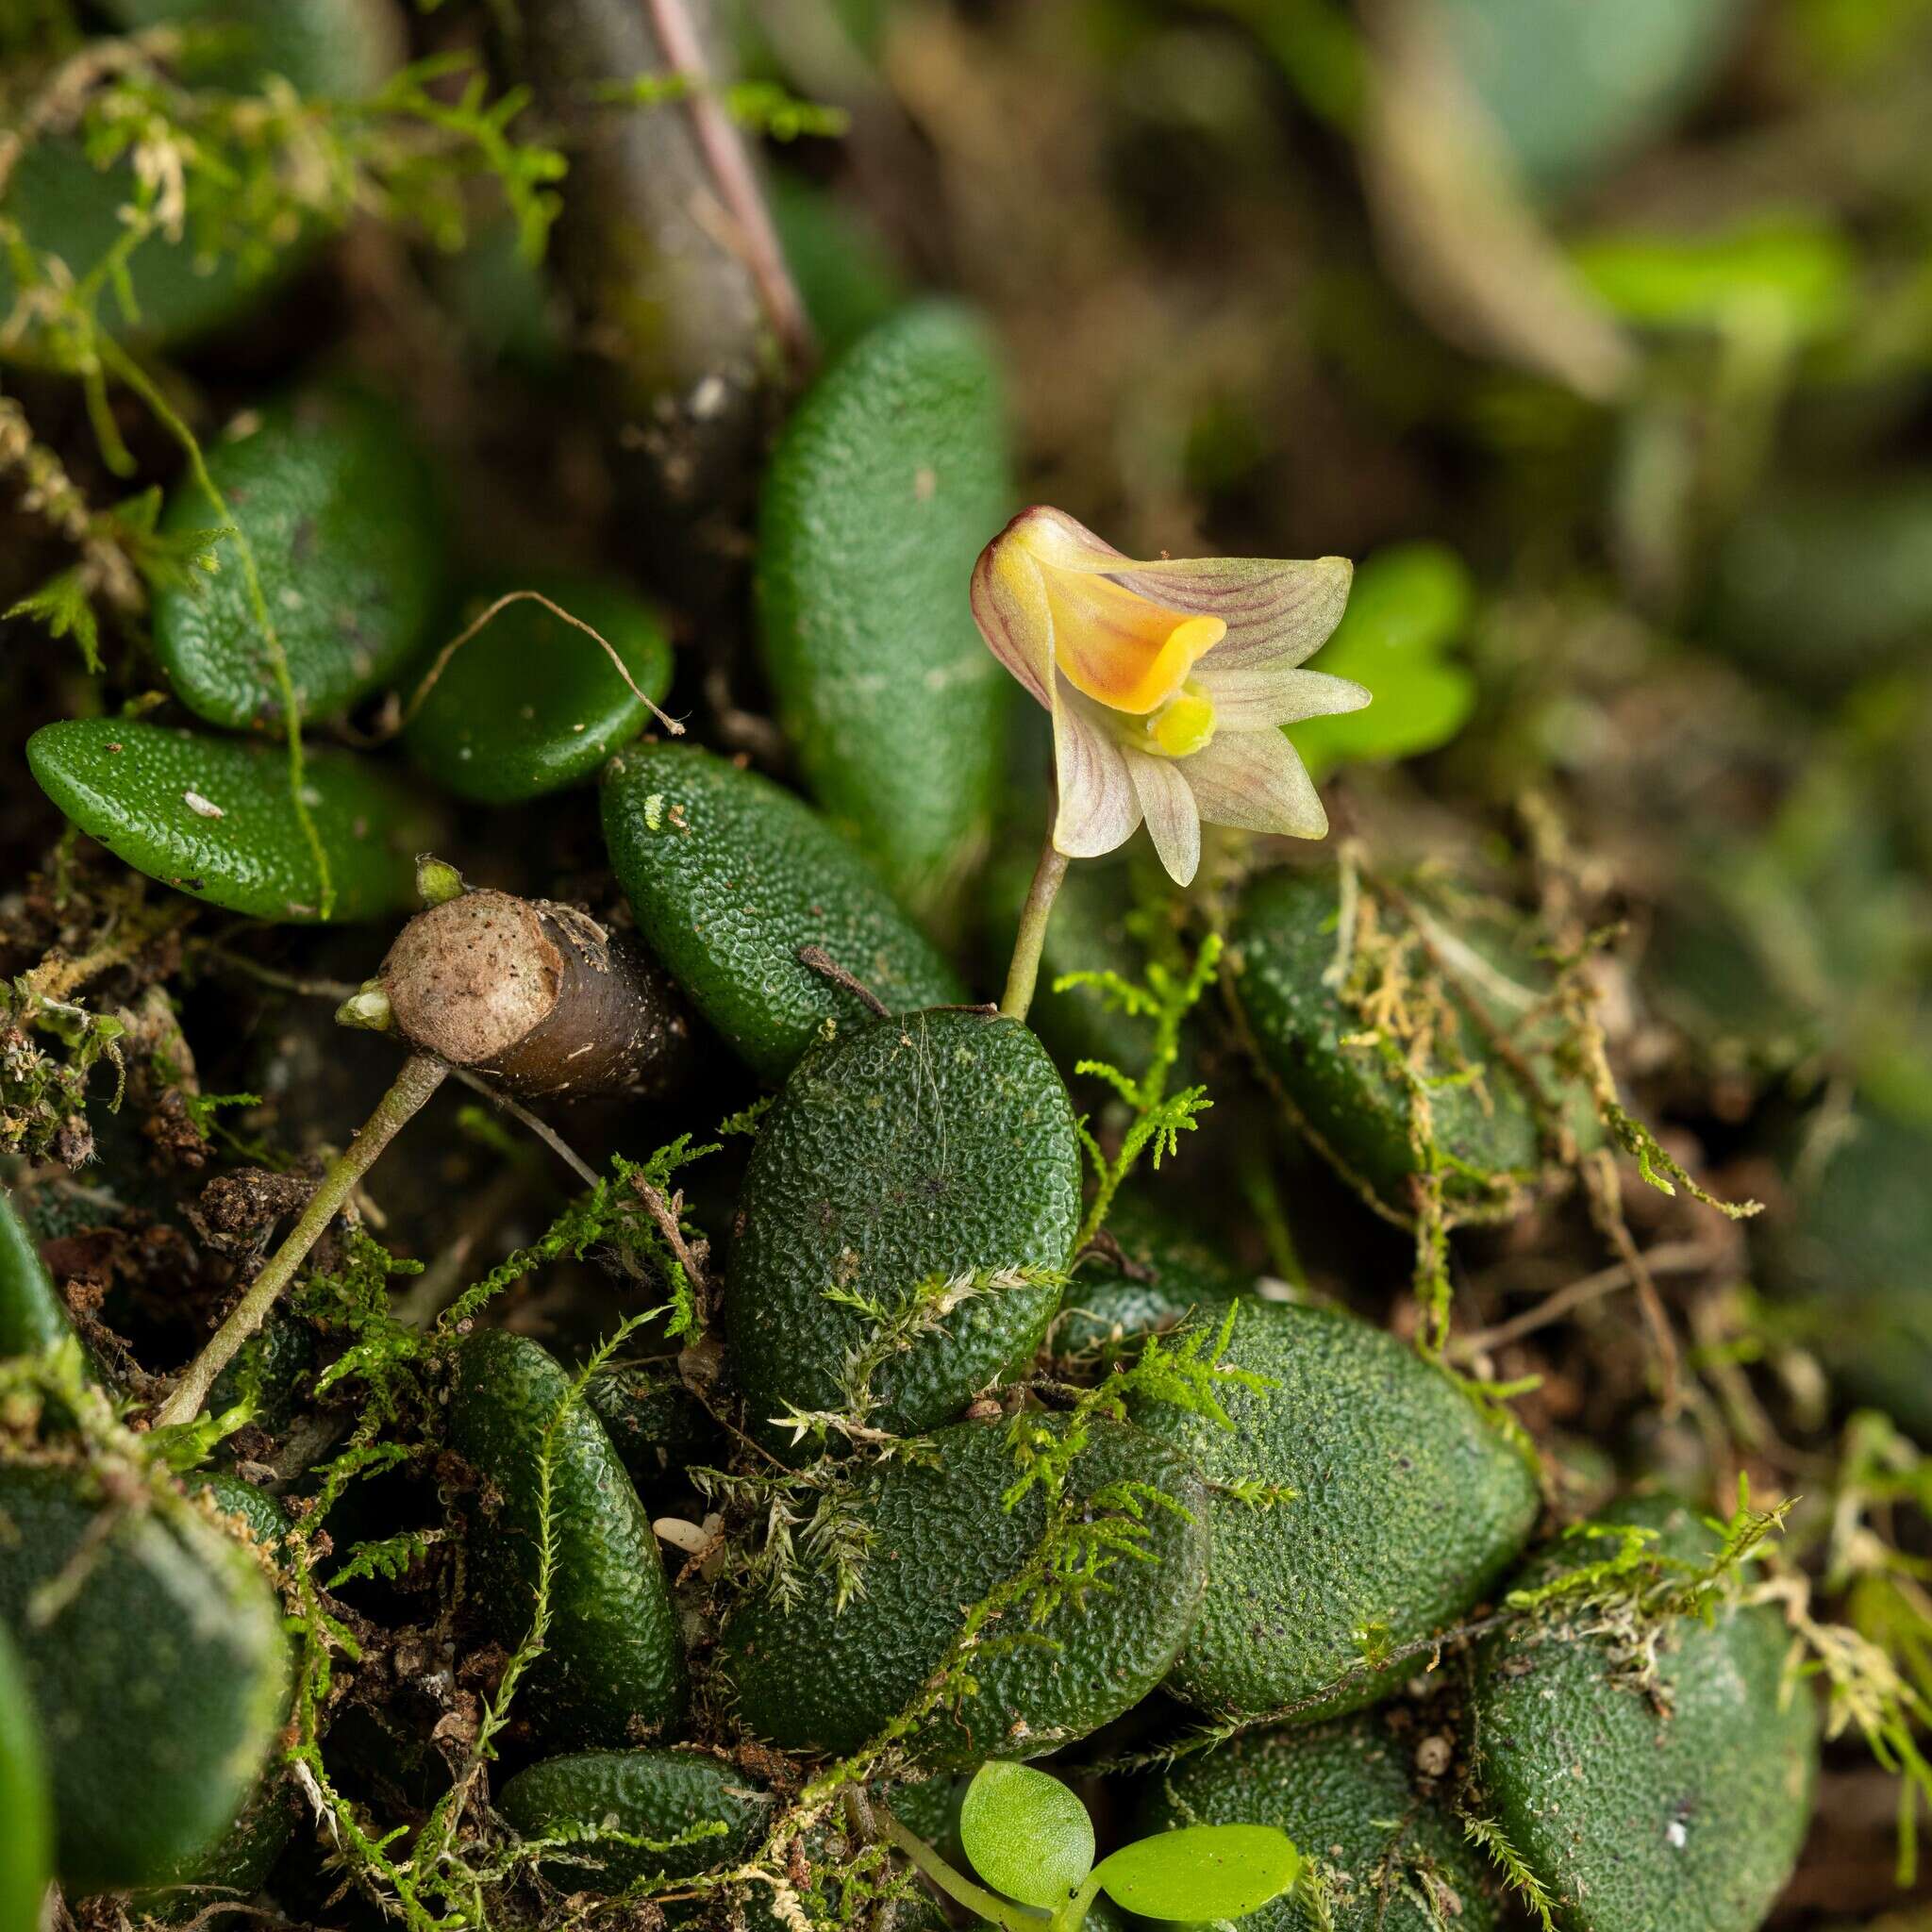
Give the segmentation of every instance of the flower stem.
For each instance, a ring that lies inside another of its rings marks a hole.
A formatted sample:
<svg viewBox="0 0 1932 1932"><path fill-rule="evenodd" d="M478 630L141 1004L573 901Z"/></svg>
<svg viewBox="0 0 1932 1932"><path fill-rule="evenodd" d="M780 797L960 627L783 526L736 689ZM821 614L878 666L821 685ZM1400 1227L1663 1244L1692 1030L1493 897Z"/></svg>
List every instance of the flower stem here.
<svg viewBox="0 0 1932 1932"><path fill-rule="evenodd" d="M1043 943L1052 908L1069 865L1069 858L1057 849L1050 827L1022 912L1000 1010L1004 1016L1024 1021L1034 995Z"/></svg>
<svg viewBox="0 0 1932 1932"><path fill-rule="evenodd" d="M157 1427L192 1423L219 1374L256 1331L351 1191L397 1133L438 1089L449 1069L442 1061L421 1054L412 1056L345 1150L331 1163L293 1228L195 1359L189 1366L154 1420Z"/></svg>

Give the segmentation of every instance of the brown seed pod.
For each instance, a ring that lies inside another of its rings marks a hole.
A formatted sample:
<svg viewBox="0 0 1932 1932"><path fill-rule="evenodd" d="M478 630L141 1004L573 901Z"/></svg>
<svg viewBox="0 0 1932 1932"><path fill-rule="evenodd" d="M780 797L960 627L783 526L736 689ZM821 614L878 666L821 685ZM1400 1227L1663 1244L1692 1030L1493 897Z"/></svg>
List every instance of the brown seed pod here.
<svg viewBox="0 0 1932 1932"><path fill-rule="evenodd" d="M677 1084L691 1058L691 1018L668 979L632 935L613 931L575 908L486 889L463 892L413 917L393 943L376 976L395 1030L420 1050L490 1077L525 1098L663 1092Z"/></svg>

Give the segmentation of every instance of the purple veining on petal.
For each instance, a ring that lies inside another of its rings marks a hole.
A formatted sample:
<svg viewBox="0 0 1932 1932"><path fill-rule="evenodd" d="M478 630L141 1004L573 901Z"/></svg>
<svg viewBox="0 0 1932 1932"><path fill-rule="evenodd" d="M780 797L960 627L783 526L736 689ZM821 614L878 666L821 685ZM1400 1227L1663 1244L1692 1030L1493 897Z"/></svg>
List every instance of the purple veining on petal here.
<svg viewBox="0 0 1932 1932"><path fill-rule="evenodd" d="M1204 821L1242 829L1308 838L1325 835L1327 816L1311 779L1294 748L1279 730L1220 732L1209 745L1183 762Z"/></svg>
<svg viewBox="0 0 1932 1932"><path fill-rule="evenodd" d="M1056 679L1058 702L1054 709L1056 774L1060 796L1053 841L1059 851L1072 858L1092 858L1112 851L1132 836L1141 821L1141 806L1120 747L1106 727L1090 716L1088 704L1061 679Z"/></svg>
<svg viewBox="0 0 1932 1932"><path fill-rule="evenodd" d="M1122 751L1149 832L1163 865L1177 885L1190 886L1198 868L1200 854L1200 814L1186 774L1186 762L1154 757L1125 746Z"/></svg>
<svg viewBox="0 0 1932 1932"><path fill-rule="evenodd" d="M1372 693L1359 684L1324 673L1303 670L1257 669L1238 662L1231 670L1212 652L1197 666L1195 677L1215 707L1218 727L1224 730L1254 731L1312 718L1358 710L1372 702Z"/></svg>
<svg viewBox="0 0 1932 1932"><path fill-rule="evenodd" d="M1352 566L1339 558L1305 561L1230 558L1199 558L1143 563L1111 574L1124 587L1186 613L1218 617L1227 625L1227 636L1214 653L1232 667L1255 659L1279 670L1298 665L1325 641L1341 616L1352 577Z"/></svg>
<svg viewBox="0 0 1932 1932"><path fill-rule="evenodd" d="M1117 564L1132 565L1133 560L1065 512L1048 506L1033 506L1012 520L1005 532L1025 544L1042 564L1074 572L1112 574Z"/></svg>

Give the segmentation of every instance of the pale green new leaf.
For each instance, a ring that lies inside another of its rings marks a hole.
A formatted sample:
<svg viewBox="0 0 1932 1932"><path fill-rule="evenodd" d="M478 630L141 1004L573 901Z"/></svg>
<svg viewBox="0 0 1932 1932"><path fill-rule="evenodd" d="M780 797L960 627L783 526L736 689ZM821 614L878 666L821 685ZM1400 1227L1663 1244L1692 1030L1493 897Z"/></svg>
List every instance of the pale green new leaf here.
<svg viewBox="0 0 1932 1932"><path fill-rule="evenodd" d="M974 1869L991 1887L1021 1903L1048 1908L1061 1906L1084 1882L1092 1865L1095 1837L1090 1817L1075 1794L1058 1779L1018 1764L997 1760L984 1764L974 1775L963 1802L959 1826L961 1841Z"/></svg>
<svg viewBox="0 0 1932 1932"><path fill-rule="evenodd" d="M1193 1825L1146 1838L1119 1849L1103 1861L1095 1874L1108 1895L1126 1909L1146 1918L1194 1923L1245 1917L1285 1891L1295 1882L1303 1861L1294 1844L1277 1828L1252 1824Z"/></svg>

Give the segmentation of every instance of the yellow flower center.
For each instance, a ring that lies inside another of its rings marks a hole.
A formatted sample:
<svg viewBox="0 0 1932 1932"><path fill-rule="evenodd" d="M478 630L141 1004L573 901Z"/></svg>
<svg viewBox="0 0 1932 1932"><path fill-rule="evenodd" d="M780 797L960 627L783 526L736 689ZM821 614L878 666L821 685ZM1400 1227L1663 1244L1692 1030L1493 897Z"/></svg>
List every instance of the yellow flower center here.
<svg viewBox="0 0 1932 1932"><path fill-rule="evenodd" d="M1168 758L1180 759L1203 749L1212 741L1217 724L1212 701L1191 680L1164 702L1145 721L1142 727L1146 741L1143 749Z"/></svg>
<svg viewBox="0 0 1932 1932"><path fill-rule="evenodd" d="M1084 694L1109 708L1143 716L1157 711L1179 692L1195 662L1225 636L1226 625L1218 618L1191 616L1166 608L1097 574L1048 568L1042 572L1054 627L1054 654L1060 672ZM1211 706L1207 708L1208 728L1211 732Z"/></svg>

